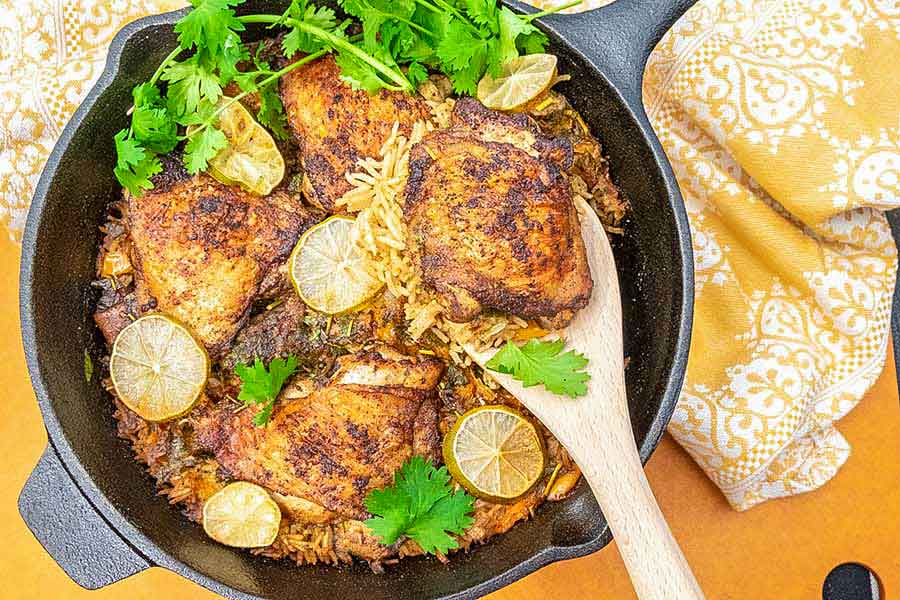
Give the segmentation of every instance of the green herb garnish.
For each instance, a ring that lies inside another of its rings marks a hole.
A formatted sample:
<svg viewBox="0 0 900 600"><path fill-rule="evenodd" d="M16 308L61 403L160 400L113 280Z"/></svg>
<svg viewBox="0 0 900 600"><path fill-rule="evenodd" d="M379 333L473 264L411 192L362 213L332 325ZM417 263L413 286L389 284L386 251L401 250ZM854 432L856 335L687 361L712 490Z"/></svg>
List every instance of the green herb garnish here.
<svg viewBox="0 0 900 600"><path fill-rule="evenodd" d="M450 549L458 547L458 543L450 534L460 535L475 522L472 517L474 498L461 489L454 490L446 467L436 468L428 461L420 456L413 456L396 472L394 486L371 491L365 499L366 508L375 516L364 522L384 545L394 544L402 535L415 540L424 552L446 554Z"/></svg>
<svg viewBox="0 0 900 600"><path fill-rule="evenodd" d="M233 9L245 0L190 0L193 7L175 26L179 43L148 81L133 88L132 124L114 137L118 157L114 173L123 187L136 196L153 187L151 177L163 170L158 156L170 152L183 143L183 163L191 174L207 170L209 160L228 145L223 133L216 127L217 119L227 105L255 92L260 94L259 122L281 138L287 138L285 112L277 92L277 81L287 73L326 54L334 54L343 79L354 88L374 92L385 89L412 93L432 68L449 76L457 93L472 95L485 72L498 75L503 64L521 53L543 52L548 38L532 24L537 17L578 4L583 0L531 15L518 15L490 0L340 0L341 9L352 18L339 21L333 9L305 0L294 0L283 14L257 14L237 16ZM257 56L251 56L239 33L253 22L288 31L281 45L285 57L290 58L301 52L306 55L277 71ZM225 86L234 81L242 91L226 103L219 104ZM362 35L349 36L346 31L355 22L361 26ZM240 63L254 65L249 70L238 72Z"/></svg>
<svg viewBox="0 0 900 600"><path fill-rule="evenodd" d="M590 379L590 375L583 371L588 362L587 358L573 350L561 354L566 341L559 339L554 341L529 340L523 347L508 341L485 365L488 369L510 375L521 382L527 388L541 383L551 392L572 397L584 396L587 392L586 382Z"/></svg>
<svg viewBox="0 0 900 600"><path fill-rule="evenodd" d="M298 359L292 355L285 359L281 358L276 358L271 361L267 370L260 358L256 358L254 364L250 366L239 364L235 366L235 372L242 381L238 399L248 405L260 404L264 407L254 416L253 421L257 426L265 426L271 417L275 401L282 388L289 377L297 371Z"/></svg>
<svg viewBox="0 0 900 600"><path fill-rule="evenodd" d="M86 382L90 382L92 378L94 368L93 367L93 363L89 353L86 349L84 352L84 375Z"/></svg>

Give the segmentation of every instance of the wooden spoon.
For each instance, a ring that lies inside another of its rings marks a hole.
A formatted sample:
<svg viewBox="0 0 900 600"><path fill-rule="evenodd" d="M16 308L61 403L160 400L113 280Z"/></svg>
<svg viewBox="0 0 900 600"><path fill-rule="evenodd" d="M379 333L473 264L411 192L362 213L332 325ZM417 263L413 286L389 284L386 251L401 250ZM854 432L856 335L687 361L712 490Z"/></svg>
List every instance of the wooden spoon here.
<svg viewBox="0 0 900 600"><path fill-rule="evenodd" d="M621 304L614 258L605 232L595 212L580 198L576 202L594 284L593 293L588 306L579 312L569 327L557 333L568 340L567 348L576 349L590 359L587 367L590 377L587 396L575 399L554 394L539 386L525 388L510 376L491 371L492 376L536 416L567 449L580 468L594 493L612 531L638 596L643 600L702 600L704 596L692 573L657 504L643 470L634 438L627 405L624 373ZM495 352L479 352L473 347L466 347L466 352L482 367Z"/></svg>

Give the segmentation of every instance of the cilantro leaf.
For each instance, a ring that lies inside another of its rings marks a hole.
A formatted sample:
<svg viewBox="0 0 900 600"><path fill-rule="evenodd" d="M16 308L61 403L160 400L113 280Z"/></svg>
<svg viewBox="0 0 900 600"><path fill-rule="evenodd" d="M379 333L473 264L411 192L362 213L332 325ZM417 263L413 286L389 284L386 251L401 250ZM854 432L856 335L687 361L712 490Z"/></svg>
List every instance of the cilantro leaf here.
<svg viewBox="0 0 900 600"><path fill-rule="evenodd" d="M447 554L449 550L458 546L457 541L446 532L461 534L473 523L473 519L467 513L471 512L473 498L462 491L443 497L434 504L429 511L420 517L407 528L406 535L416 541L425 552Z"/></svg>
<svg viewBox="0 0 900 600"><path fill-rule="evenodd" d="M117 162L114 172L117 179L131 194L138 196L145 190L152 189L153 185L150 178L162 170L161 163L155 154L146 150L132 137L129 129L123 129L114 136L117 155Z"/></svg>
<svg viewBox="0 0 900 600"><path fill-rule="evenodd" d="M467 68L473 59L479 52L483 52L486 46L486 41L473 35L461 22L454 20L447 27L445 36L440 41L436 49L436 54L446 68L451 72Z"/></svg>
<svg viewBox="0 0 900 600"><path fill-rule="evenodd" d="M528 34L534 31L539 31L530 23L523 20L506 7L503 7L499 14L499 45L497 59L489 68L495 75L499 75L499 70L502 65L519 55L518 47L516 43L517 38L521 35Z"/></svg>
<svg viewBox="0 0 900 600"><path fill-rule="evenodd" d="M573 350L561 354L566 341L560 339L550 342L531 340L521 347L509 341L485 364L488 369L511 375L527 388L541 383L551 392L572 397L584 396L587 392L586 382L590 379L590 375L583 371L588 362L587 358Z"/></svg>
<svg viewBox="0 0 900 600"><path fill-rule="evenodd" d="M217 105L204 100L201 101L195 112L187 113L177 117L176 120L180 125L188 126L193 125L203 125L204 123L213 121L215 115L217 110Z"/></svg>
<svg viewBox="0 0 900 600"><path fill-rule="evenodd" d="M133 100L136 107L145 106L157 106L163 103L159 88L154 84L149 82L145 82L134 87L132 91Z"/></svg>
<svg viewBox="0 0 900 600"><path fill-rule="evenodd" d="M329 31L337 28L336 16L334 10L326 6L317 7L312 5L306 6L306 2L294 1L285 14L304 23ZM292 58L297 52L312 53L326 47L326 42L298 28L294 27L284 38L282 42L282 48L286 58Z"/></svg>
<svg viewBox="0 0 900 600"><path fill-rule="evenodd" d="M114 137L117 154L117 166L129 167L139 164L146 158L146 151L136 141L129 136L130 133L128 129L122 129Z"/></svg>
<svg viewBox="0 0 900 600"><path fill-rule="evenodd" d="M276 85L271 84L264 87L260 90L260 108L257 114L257 118L260 123L266 127L278 138L282 140L288 139L289 135L287 129L287 120L283 105Z"/></svg>
<svg viewBox="0 0 900 600"><path fill-rule="evenodd" d="M175 32L179 34L178 38L180 46L186 50L196 47L201 50L205 50L210 56L215 56L225 47L229 40L233 40L237 36L235 32L245 30L244 24L236 18L235 14L231 7L241 4L244 0L191 0L193 9L180 19L175 26Z"/></svg>
<svg viewBox="0 0 900 600"><path fill-rule="evenodd" d="M276 358L271 361L267 370L260 359L256 358L252 366L240 364L235 366L235 372L242 381L238 399L248 405L255 404L263 404L262 410L254 416L253 422L258 426L266 425L271 416L275 401L286 381L297 370L298 360L293 355L286 358Z"/></svg>
<svg viewBox="0 0 900 600"><path fill-rule="evenodd" d="M497 4L492 0L465 0L465 6L466 12L470 18L475 24L488 29L494 33L497 33Z"/></svg>
<svg viewBox="0 0 900 600"><path fill-rule="evenodd" d="M418 62L412 62L409 66L406 74L407 78L413 87L417 88L419 84L428 79L428 70L423 65Z"/></svg>
<svg viewBox="0 0 900 600"><path fill-rule="evenodd" d="M237 64L249 58L249 54L238 36L234 36L227 39L221 51L216 57L215 63L218 70L219 85L224 86L228 85L239 73Z"/></svg>
<svg viewBox="0 0 900 600"><path fill-rule="evenodd" d="M201 100L206 100L212 104L216 103L223 93L218 77L204 62L199 60L199 54L185 61L172 63L166 69L160 78L169 83L167 95L169 109L174 115L179 116L195 112L200 104Z"/></svg>
<svg viewBox="0 0 900 600"><path fill-rule="evenodd" d="M165 107L153 108L142 106L136 107L132 117L132 128L134 137L145 147L157 153L167 153L173 150L179 142L177 124L169 115Z"/></svg>
<svg viewBox="0 0 900 600"><path fill-rule="evenodd" d="M153 84L148 82L136 86L132 91L134 102L134 111L132 115L131 130L134 139L143 147L157 153L167 153L173 150L179 142L178 133L178 124L170 115L162 98L159 89Z"/></svg>
<svg viewBox="0 0 900 600"><path fill-rule="evenodd" d="M346 13L359 19L363 28L363 37L364 47L371 52L381 47L379 39L383 25L399 23L398 19L404 21L409 21L416 9L416 3L412 0L341 0L340 5ZM414 35L410 29L410 34Z"/></svg>
<svg viewBox="0 0 900 600"><path fill-rule="evenodd" d="M375 516L364 522L385 545L394 544L402 535L415 540L425 552L446 554L449 550L458 546L457 542L450 534L461 534L475 522L470 515L473 510L474 498L462 490L454 490L446 467L437 468L420 456L413 456L401 466L395 474L394 486L371 491L365 499L366 508Z"/></svg>
<svg viewBox="0 0 900 600"><path fill-rule="evenodd" d="M215 157L220 151L228 146L228 142L225 133L210 125L190 136L185 146L183 160L185 167L189 173L196 174L207 169L209 160Z"/></svg>

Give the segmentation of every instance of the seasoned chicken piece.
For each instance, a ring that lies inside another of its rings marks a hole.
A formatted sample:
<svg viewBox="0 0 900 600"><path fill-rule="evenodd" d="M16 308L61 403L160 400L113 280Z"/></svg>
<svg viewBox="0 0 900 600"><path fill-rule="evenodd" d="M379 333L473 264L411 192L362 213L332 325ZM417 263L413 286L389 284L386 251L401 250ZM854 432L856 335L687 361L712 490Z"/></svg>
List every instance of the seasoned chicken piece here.
<svg viewBox="0 0 900 600"><path fill-rule="evenodd" d="M352 188L345 175L356 170L357 160L369 157L376 157L397 121L401 133L408 135L415 121L427 119L430 115L428 107L421 99L405 93L382 90L373 95L361 90L355 91L340 79L340 71L333 57L328 55L301 67L284 76L281 81L281 94L290 127L299 142L304 173L304 192L308 199L328 211L334 211L336 201Z"/></svg>
<svg viewBox="0 0 900 600"><path fill-rule="evenodd" d="M267 427L255 427L251 422L253 411L246 410L236 414L226 406L199 419L197 435L200 444L208 448L231 477L256 483L283 495L300 497L347 518L360 519L368 517L363 501L370 490L392 485L395 470L414 453L437 460L439 441L434 390L444 370L440 360L405 356L384 345L339 358L337 370L325 385L311 389L299 394L291 385L281 396Z"/></svg>
<svg viewBox="0 0 900 600"><path fill-rule="evenodd" d="M165 172L155 180L156 187L139 198L128 197L127 223L131 239L137 301L140 312L161 311L182 321L198 336L214 359L224 352L246 318L259 286L267 272L286 259L301 233L313 223L298 199L278 190L267 197L259 197L235 187L227 186L206 175L190 176L180 168L180 161L167 160Z"/></svg>
<svg viewBox="0 0 900 600"><path fill-rule="evenodd" d="M564 141L545 138L531 119L524 114L505 114L490 110L472 98L457 101L450 129L434 131L412 149L404 212L412 244L412 253L427 284L436 290L450 320L468 322L486 309L497 309L525 318L539 319L551 329L565 325L589 300L593 286L570 185L562 170L571 166L572 147Z"/></svg>

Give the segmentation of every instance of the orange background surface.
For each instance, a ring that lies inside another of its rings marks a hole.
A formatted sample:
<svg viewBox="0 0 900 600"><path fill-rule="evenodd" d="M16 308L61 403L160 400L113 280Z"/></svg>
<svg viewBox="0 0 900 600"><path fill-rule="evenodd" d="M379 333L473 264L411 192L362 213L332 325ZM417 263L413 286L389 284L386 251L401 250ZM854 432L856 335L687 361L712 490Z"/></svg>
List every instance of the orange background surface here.
<svg viewBox="0 0 900 600"><path fill-rule="evenodd" d="M869 565L881 578L889 599L900 589L900 405L892 355L883 374L866 399L838 425L854 449L848 462L825 488L801 496L769 502L744 513L733 512L719 492L684 452L667 435L646 469L660 504L710 600L788 600L821 598L821 584L828 572L841 562L854 561ZM6 332L0 347L0 388L8 394L0 404L0 454L4 465L0 472L0 598L33 598L91 600L203 600L217 596L163 569L152 569L102 590L89 593L74 584L42 549L19 518L16 503L20 489L46 446L46 435L27 375L20 342L17 305L18 246L4 239L0 243L0 280L9 282L0 292L0 331ZM491 600L606 599L627 600L635 597L613 544L595 555L550 566L491 596Z"/></svg>

